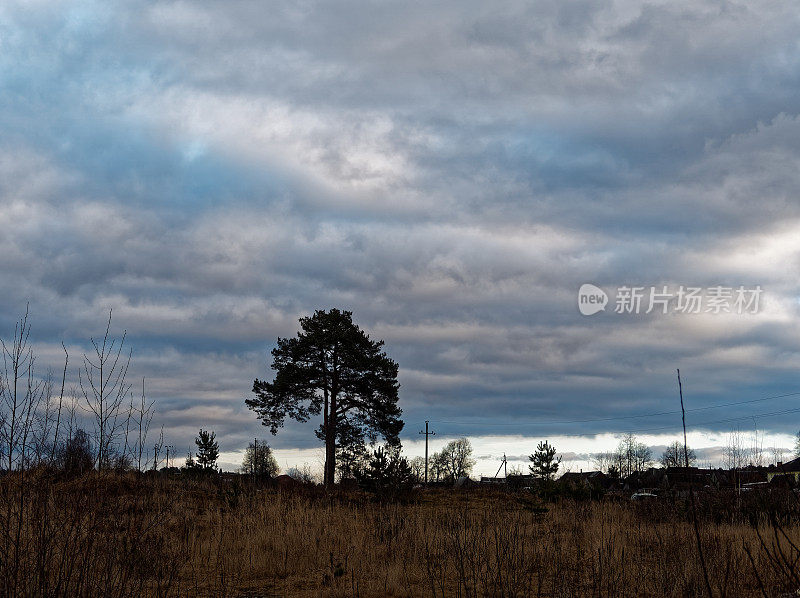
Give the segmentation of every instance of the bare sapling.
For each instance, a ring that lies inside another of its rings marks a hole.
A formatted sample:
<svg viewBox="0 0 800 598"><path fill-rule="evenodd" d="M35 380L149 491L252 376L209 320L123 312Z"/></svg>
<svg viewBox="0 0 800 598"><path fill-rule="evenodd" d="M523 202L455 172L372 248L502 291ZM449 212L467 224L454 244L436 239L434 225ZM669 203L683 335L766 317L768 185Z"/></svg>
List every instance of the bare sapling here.
<svg viewBox="0 0 800 598"><path fill-rule="evenodd" d="M126 331L119 340L110 338L112 315L110 310L105 335L99 343L92 337L91 342L94 349L94 356L84 355L83 366L79 371L79 382L86 406L93 417L97 444L95 465L99 470L111 467L116 442L127 421L123 412L123 405L131 387L126 380L132 352L128 351L127 355L123 354Z"/></svg>

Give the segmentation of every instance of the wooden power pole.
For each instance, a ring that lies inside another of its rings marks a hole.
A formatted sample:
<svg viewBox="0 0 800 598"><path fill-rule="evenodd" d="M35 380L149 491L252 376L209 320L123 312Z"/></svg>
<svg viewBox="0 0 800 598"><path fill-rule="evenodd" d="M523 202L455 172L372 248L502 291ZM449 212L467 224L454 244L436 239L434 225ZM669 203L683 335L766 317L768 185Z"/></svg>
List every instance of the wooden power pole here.
<svg viewBox="0 0 800 598"><path fill-rule="evenodd" d="M429 431L429 422L427 419L425 422L425 430L418 433L425 435L425 487L428 483L428 442L429 436L435 435L435 431Z"/></svg>

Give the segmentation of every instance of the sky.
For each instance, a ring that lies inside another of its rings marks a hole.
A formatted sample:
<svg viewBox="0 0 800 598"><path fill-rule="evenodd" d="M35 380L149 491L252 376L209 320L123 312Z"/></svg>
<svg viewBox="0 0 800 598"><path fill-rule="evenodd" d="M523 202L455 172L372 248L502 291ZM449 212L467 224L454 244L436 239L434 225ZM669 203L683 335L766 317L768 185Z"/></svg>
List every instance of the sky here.
<svg viewBox="0 0 800 598"><path fill-rule="evenodd" d="M313 425L288 425L273 438L244 405L254 379L271 377L269 352L277 338L296 334L298 317L333 307L344 309L399 362L405 448L419 455L425 419L437 432L431 450L460 435L471 438L483 474L493 474L504 451L522 467L539 440L550 439L575 469L590 467L589 453L616 445L621 432L635 431L657 450L678 437L680 422L676 368L681 370L691 441L710 464L731 429L759 430L765 447L790 447L800 421L800 248L800 12L791 3L694 1L381 2L76 2L7 0L0 5L0 336L6 339L29 303L39 367L58 370L62 340L77 364L113 308L112 330L133 349L130 379L145 378L167 441L185 453L200 426L217 431L225 469L237 466L249 438L268 439L283 467L322 459ZM605 309L588 316L579 311L578 289L592 283L609 297ZM679 288L701 289L701 313L679 311ZM738 314L733 297L737 288L758 293L758 303ZM640 313L624 302L624 288L644 289ZM672 299L646 314L650 292L665 288ZM722 309L710 301L716 287L733 293Z"/></svg>

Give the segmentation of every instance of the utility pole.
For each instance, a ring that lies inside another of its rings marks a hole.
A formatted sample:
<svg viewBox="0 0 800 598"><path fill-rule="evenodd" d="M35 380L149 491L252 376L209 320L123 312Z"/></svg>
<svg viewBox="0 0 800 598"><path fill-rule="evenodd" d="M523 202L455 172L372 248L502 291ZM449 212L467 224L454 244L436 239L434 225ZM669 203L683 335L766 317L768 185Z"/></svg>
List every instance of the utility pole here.
<svg viewBox="0 0 800 598"><path fill-rule="evenodd" d="M689 467L688 447L687 438L685 413L684 402L682 392L682 385L679 368L677 371L677 375L679 390L682 419L684 442L684 458L689 480L689 492L691 500L693 526L701 565L705 583L709 598L713 598L713 592L710 584L708 571L702 547L701 538L698 524L692 478L692 473L688 471Z"/></svg>
<svg viewBox="0 0 800 598"><path fill-rule="evenodd" d="M252 456L251 467L251 472L254 479L255 477L257 468L258 458L258 439L254 437L254 448Z"/></svg>
<svg viewBox="0 0 800 598"><path fill-rule="evenodd" d="M500 469L504 469L504 475L507 479L507 460L506 455L504 452L503 457L501 464L496 473L495 478L499 475Z"/></svg>
<svg viewBox="0 0 800 598"><path fill-rule="evenodd" d="M428 483L428 442L429 436L435 435L435 431L429 431L429 422L427 419L425 422L425 430L418 433L425 435L425 487Z"/></svg>

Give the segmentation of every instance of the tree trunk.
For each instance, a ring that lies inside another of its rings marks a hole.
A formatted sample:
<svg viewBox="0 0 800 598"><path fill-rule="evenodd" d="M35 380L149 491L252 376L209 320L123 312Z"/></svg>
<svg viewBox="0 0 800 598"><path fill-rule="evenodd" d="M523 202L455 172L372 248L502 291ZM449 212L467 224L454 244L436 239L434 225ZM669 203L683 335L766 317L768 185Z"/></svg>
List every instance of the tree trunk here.
<svg viewBox="0 0 800 598"><path fill-rule="evenodd" d="M324 392L324 398L323 427L325 434L326 458L323 475L323 482L325 489L330 487L328 472L328 448L330 441L330 428L329 411L330 411L328 390L325 387Z"/></svg>
<svg viewBox="0 0 800 598"><path fill-rule="evenodd" d="M326 454L324 480L325 489L330 489L333 487L335 478L336 440L336 397L331 394L330 401L330 410L328 414L325 434L326 448Z"/></svg>

